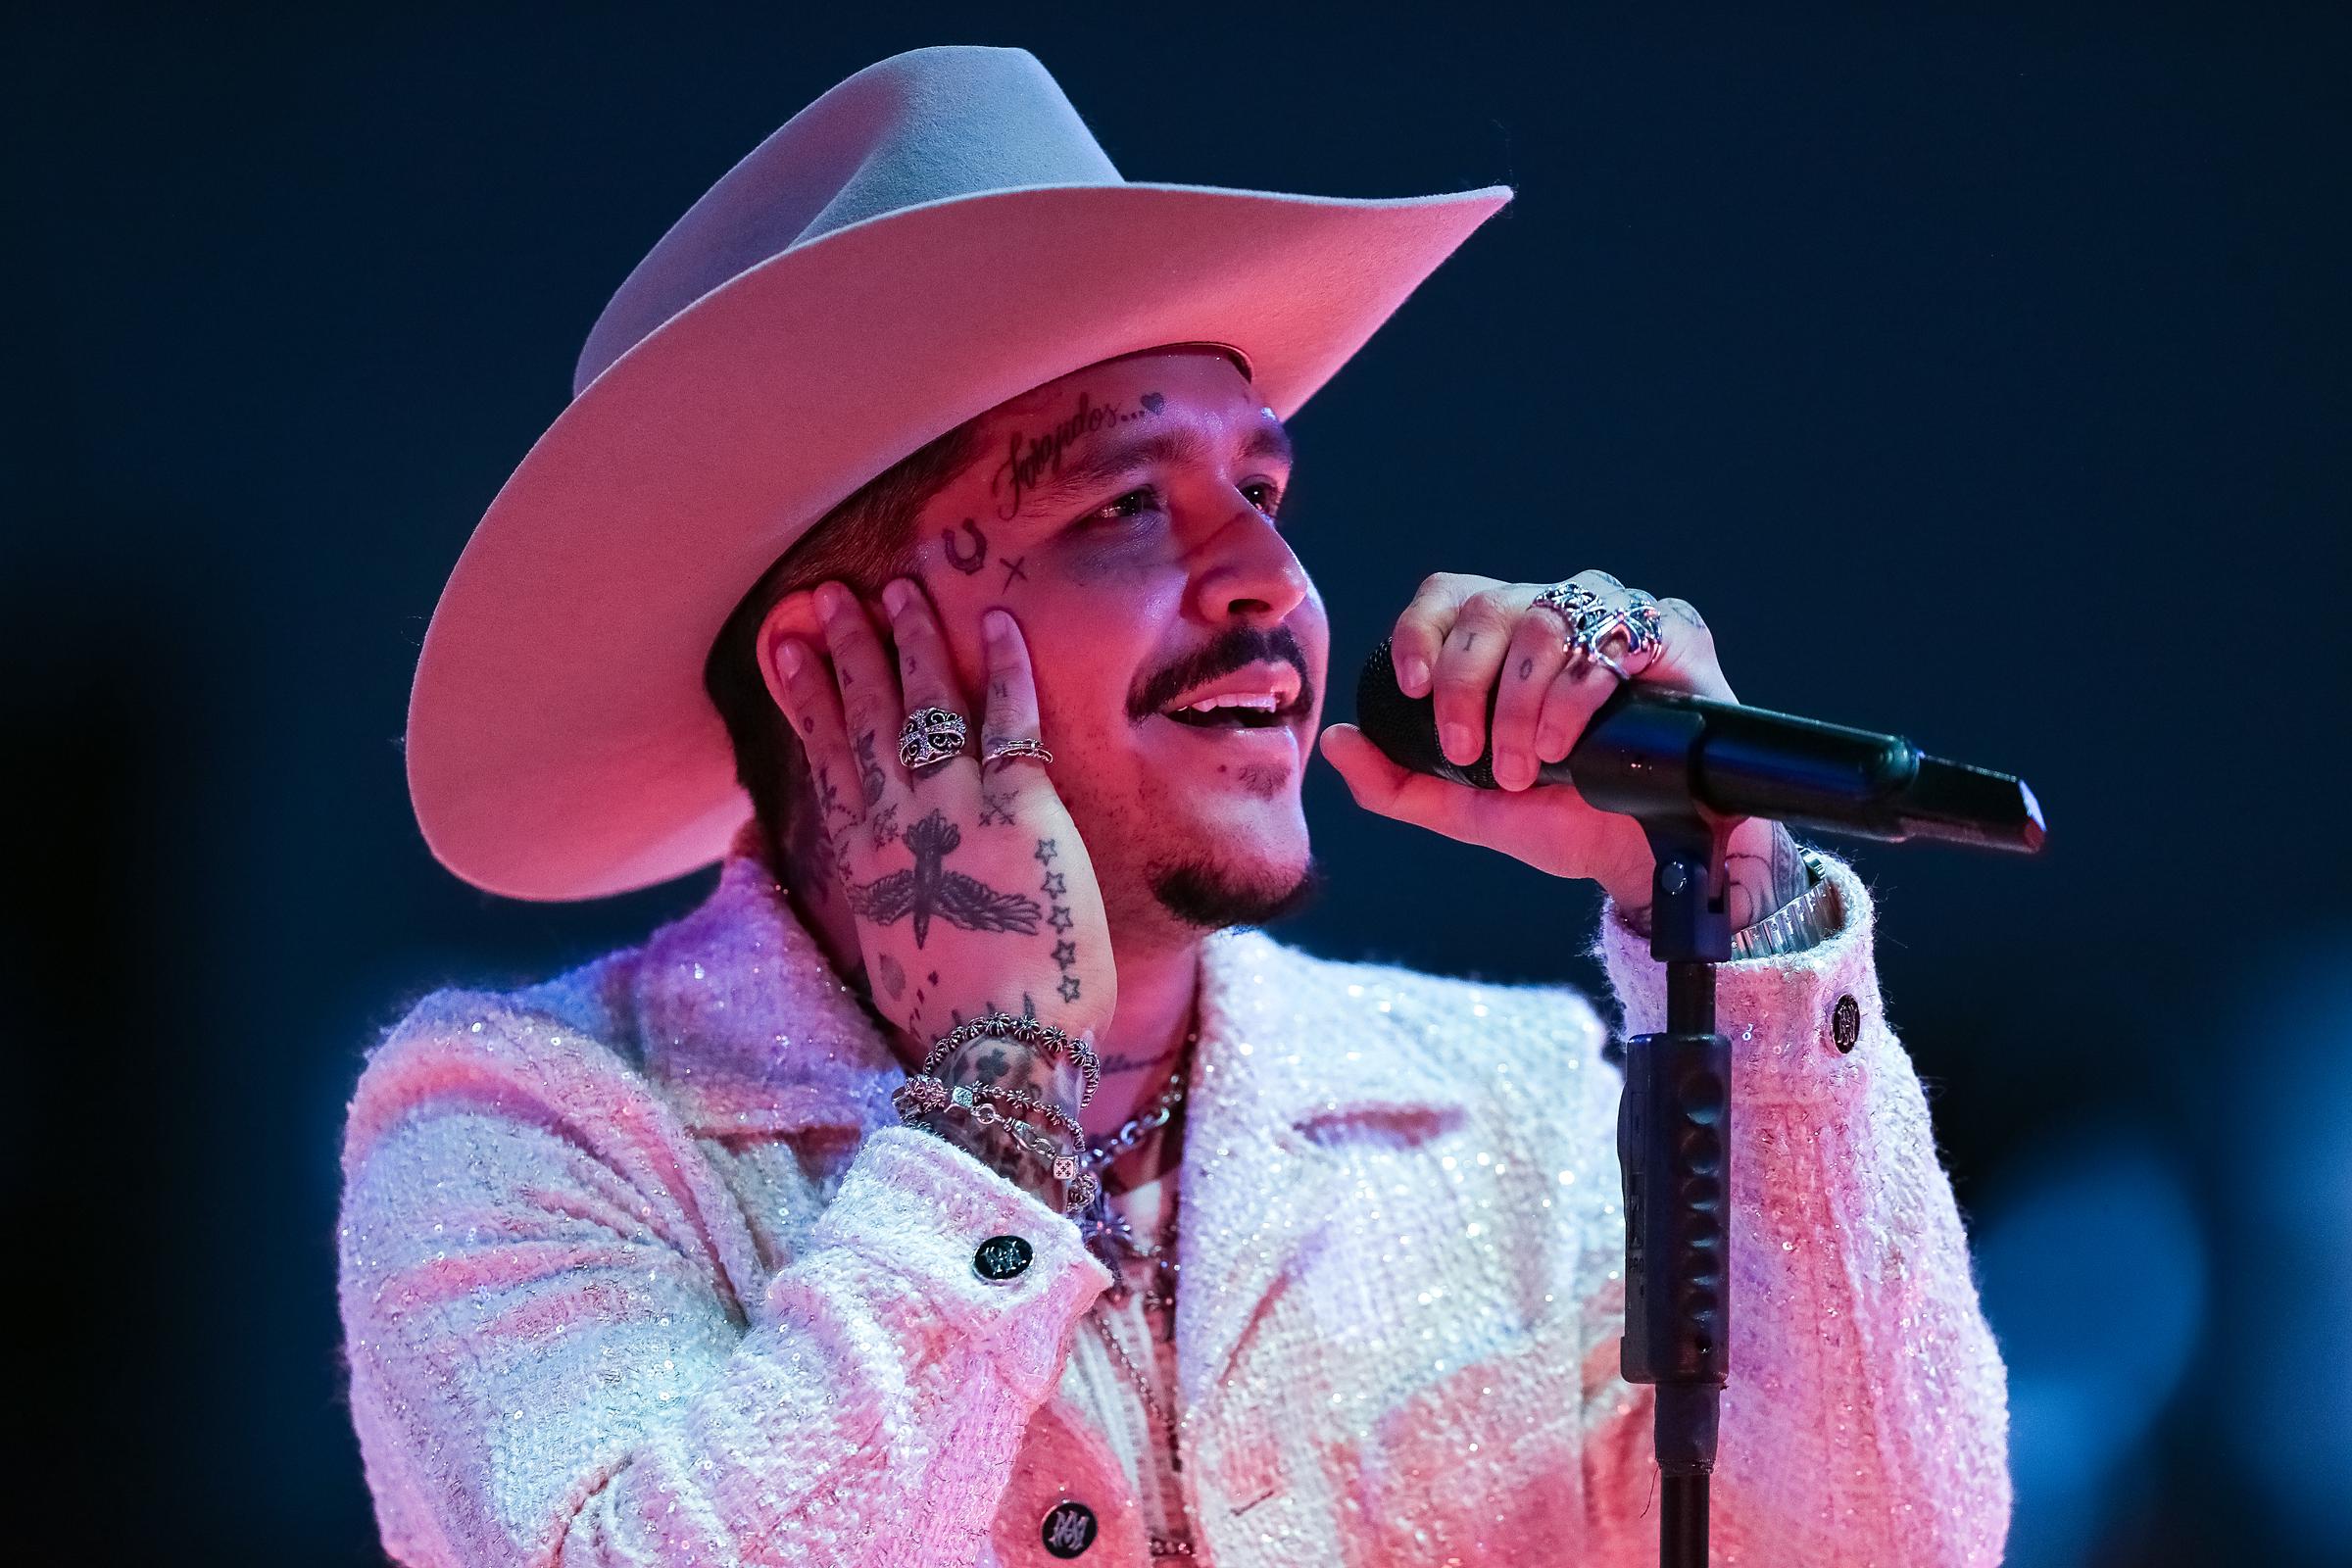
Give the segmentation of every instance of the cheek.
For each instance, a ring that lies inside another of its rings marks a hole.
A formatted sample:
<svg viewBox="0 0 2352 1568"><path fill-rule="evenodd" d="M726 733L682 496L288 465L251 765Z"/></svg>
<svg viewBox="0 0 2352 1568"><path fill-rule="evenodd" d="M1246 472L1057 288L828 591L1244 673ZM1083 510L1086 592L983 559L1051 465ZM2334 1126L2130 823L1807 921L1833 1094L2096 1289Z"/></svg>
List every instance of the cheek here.
<svg viewBox="0 0 2352 1568"><path fill-rule="evenodd" d="M1124 535L1113 529L1077 542L1057 555L1053 564L1054 572L1074 587L1093 593L1113 592L1125 595L1148 595L1154 583L1181 576L1181 565L1170 557L1166 536L1155 531L1140 531Z"/></svg>
<svg viewBox="0 0 2352 1568"><path fill-rule="evenodd" d="M1156 666L1161 608L1147 598L1074 592L1064 597L1040 596L1012 601L1014 612L1028 632L1044 719L1065 733L1116 751L1128 745L1132 724L1127 711L1129 695L1138 680Z"/></svg>

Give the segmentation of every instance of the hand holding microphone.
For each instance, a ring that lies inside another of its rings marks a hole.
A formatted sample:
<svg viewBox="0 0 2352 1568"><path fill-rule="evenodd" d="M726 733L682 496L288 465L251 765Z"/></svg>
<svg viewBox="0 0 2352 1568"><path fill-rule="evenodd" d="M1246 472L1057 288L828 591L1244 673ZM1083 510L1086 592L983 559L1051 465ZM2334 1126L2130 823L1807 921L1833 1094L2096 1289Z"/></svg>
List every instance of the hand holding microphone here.
<svg viewBox="0 0 2352 1568"><path fill-rule="evenodd" d="M1598 710L1622 686L1642 686L1736 703L1702 617L1682 599L1657 600L1593 569L1555 585L1505 582L1470 574L1437 573L1424 580L1389 639L1395 705L1358 697L1365 729L1338 724L1325 729L1321 748L1362 807L1461 841L1494 849L1557 876L1592 878L1637 924L1649 904L1653 855L1636 819L1595 806L1557 773ZM1734 826L1726 852L1727 910L1734 927L1749 925L1803 892L1806 875L1794 840L1772 821L1750 820ZM1384 711L1396 719L1368 735Z"/></svg>
<svg viewBox="0 0 2352 1568"><path fill-rule="evenodd" d="M2036 802L2018 778L1926 756L1904 739L1740 706L1723 676L1702 618L1685 600L1656 601L1597 571L1550 587L1446 574L1427 578L1388 643L1367 663L1357 696L1362 728L1338 724L1325 731L1324 751L1365 808L1507 854L1558 875L1594 877L1630 915L1647 906L1651 855L1636 815L1674 810L1737 822L1728 848L1729 916L1736 928L1780 906L1782 863L1802 886L1792 840L1773 822L1883 840L1932 838L2025 854L2039 850L2046 832Z"/></svg>

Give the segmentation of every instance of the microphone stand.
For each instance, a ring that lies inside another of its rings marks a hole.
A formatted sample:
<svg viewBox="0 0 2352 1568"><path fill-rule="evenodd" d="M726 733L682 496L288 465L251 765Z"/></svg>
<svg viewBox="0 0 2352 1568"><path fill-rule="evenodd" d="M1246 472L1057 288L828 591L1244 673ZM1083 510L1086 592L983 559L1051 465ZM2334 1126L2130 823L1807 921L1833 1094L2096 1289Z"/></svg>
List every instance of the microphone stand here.
<svg viewBox="0 0 2352 1568"><path fill-rule="evenodd" d="M1650 955L1666 966L1666 1029L1628 1040L1617 1134L1628 1254L1621 1375L1655 1388L1655 1454L1660 1470L1660 1568L1705 1568L1721 1396L1729 1373L1733 1101L1730 1040L1716 1030L1717 966L1732 955L1725 852L1731 828L1749 815L1894 843L1922 837L2027 855L2041 850L2046 832L2037 803L2020 778L1926 756L1904 739L1629 684L1603 702L1569 757L1575 789L1592 808L1636 818L1654 855ZM1432 699L1403 697L1385 641L1363 665L1356 706L1365 733L1401 766L1477 788L1494 788L1491 754L1464 767L1446 760L1438 742Z"/></svg>
<svg viewBox="0 0 2352 1568"><path fill-rule="evenodd" d="M1729 1373L1732 1085L1730 1041L1716 1030L1716 965L1731 956L1723 832L1695 814L1641 816L1654 856L1651 954L1666 965L1666 1029L1627 1040L1617 1135L1626 1226L1626 1303L1620 1366L1626 1381L1656 1387L1654 1444L1660 1475L1660 1568L1707 1568L1710 1482L1716 1455L1721 1394Z"/></svg>

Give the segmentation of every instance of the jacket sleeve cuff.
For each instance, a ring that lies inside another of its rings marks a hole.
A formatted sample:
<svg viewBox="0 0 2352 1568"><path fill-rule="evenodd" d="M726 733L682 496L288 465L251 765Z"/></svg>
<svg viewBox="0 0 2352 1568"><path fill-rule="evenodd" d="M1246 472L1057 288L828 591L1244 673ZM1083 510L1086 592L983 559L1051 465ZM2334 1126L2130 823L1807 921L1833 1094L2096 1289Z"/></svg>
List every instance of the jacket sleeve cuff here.
<svg viewBox="0 0 2352 1568"><path fill-rule="evenodd" d="M989 1349L1008 1381L1034 1399L1043 1399L1059 1377L1065 1341L1076 1320L1112 1281L1108 1271L1084 1246L1075 1223L945 1140L909 1127L884 1127L867 1137L812 1232L812 1245L844 1247L906 1282L906 1297L942 1316L949 1331ZM1027 1245L1027 1261L1008 1273L1021 1249L1001 1246L991 1253L995 1279L983 1274L978 1258L983 1243L1007 1236Z"/></svg>
<svg viewBox="0 0 2352 1568"><path fill-rule="evenodd" d="M1838 891L1843 918L1839 929L1804 951L1722 963L1717 970L1717 1024L1733 1043L1736 1092L1749 1102L1847 1101L1861 1092L1876 1056L1894 1048L1886 1027L1874 957L1874 906L1868 891L1850 865L1816 850ZM1593 953L1604 964L1619 1003L1624 1036L1660 1032L1665 1028L1665 966L1649 956L1649 940L1624 923L1613 902L1605 899Z"/></svg>

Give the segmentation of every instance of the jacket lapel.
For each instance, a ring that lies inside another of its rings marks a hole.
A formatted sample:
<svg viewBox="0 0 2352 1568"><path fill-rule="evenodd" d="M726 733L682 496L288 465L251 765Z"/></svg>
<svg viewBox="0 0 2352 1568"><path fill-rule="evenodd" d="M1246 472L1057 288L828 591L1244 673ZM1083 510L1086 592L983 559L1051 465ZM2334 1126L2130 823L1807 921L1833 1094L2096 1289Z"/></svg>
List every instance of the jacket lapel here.
<svg viewBox="0 0 2352 1568"><path fill-rule="evenodd" d="M803 1137L830 1131L862 1132L897 1123L888 1096L906 1073L858 998L834 971L814 938L794 916L780 887L762 861L740 839L712 894L701 906L654 934L640 954L635 983L638 1036L647 1073L658 1080L689 1128L701 1137Z"/></svg>
<svg viewBox="0 0 2352 1568"><path fill-rule="evenodd" d="M1248 1332L1342 1204L1354 1201L1349 1152L1367 1131L1414 1138L1454 1123L1466 1112L1463 1089L1432 1072L1390 1013L1376 971L1318 960L1248 929L1212 937L1203 949L1199 1044L1188 1102L1179 1233L1178 1373L1183 1404L1208 1437Z"/></svg>

